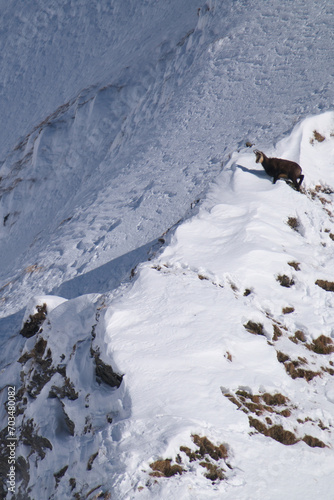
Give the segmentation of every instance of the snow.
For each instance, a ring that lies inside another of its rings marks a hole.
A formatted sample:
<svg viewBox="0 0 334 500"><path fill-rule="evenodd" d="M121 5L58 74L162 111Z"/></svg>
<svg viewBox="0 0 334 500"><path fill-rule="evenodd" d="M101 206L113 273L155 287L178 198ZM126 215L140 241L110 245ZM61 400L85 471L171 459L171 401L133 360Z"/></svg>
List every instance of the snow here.
<svg viewBox="0 0 334 500"><path fill-rule="evenodd" d="M132 428L118 452L137 454L137 449L152 459L174 457L192 432L212 437L214 441L227 442L233 450L233 467L239 469L227 483L215 488L228 498L263 498L270 484L269 498L280 498L286 490L290 498L330 498L328 462L331 452L321 455L303 444L295 444L295 455L275 444L262 442L268 438L254 437L254 452L247 453L249 442L247 417L239 412L231 413L231 403L223 401L220 386L227 392L242 388L257 394L262 392L283 393L298 406L298 419L313 418L327 421L329 426L333 425L332 410L324 386L332 386L331 376L323 376L321 382L315 383L291 379L277 360L277 350L282 349L294 359L297 347L286 338L279 341L279 348L274 348L271 342L274 320L282 322L292 334L300 328L310 340L322 334L331 336L333 321L331 317L332 301L326 292L317 289L318 266L314 257L323 241L319 241L324 223L329 230L332 224L331 218L306 195L288 188L284 181L272 186L259 166L254 167L254 157L251 152L234 155L209 192L198 214L177 228L170 243L159 257L141 267L138 278L128 292L113 302L105 317L108 352L116 368L122 367L132 403L132 412L126 423ZM316 167L312 168L314 155L323 164L327 161L327 171L321 170L329 185L333 185L333 158L327 158L328 144L317 145L314 152L310 142L314 128L320 121L318 116L315 120L307 119L284 141L287 151L297 147L297 138L303 137L300 157L308 151L310 178L316 178ZM133 494L129 498L173 497L180 492L180 479L166 485L151 485L151 492ZM287 225L288 217L296 214L297 205L298 215L312 213L318 224L302 236ZM251 335L242 327L249 320L264 323L266 337ZM295 278L296 284L291 290L280 286L274 278L280 273L287 273ZM137 480L144 484L141 463L135 462L128 482L133 488ZM144 419L149 430L149 436L133 438L133 433ZM333 113L322 115L323 125L327 123L327 141L333 141L328 132L333 129ZM173 437L174 445L165 444L166 418L173 427L169 432ZM322 263L322 274L331 276L331 250L326 264ZM197 491L201 491L200 479L195 474L187 479ZM301 271L292 271L289 261L301 262ZM295 312L284 317L282 308L293 305ZM317 470L311 474L306 464L315 463ZM195 498L206 498L207 488ZM243 295L246 288L253 289L247 298ZM295 421L290 424L292 432L297 429ZM284 480L275 486L275 481L283 476ZM305 347L299 354L308 357ZM276 150L283 150L280 142ZM326 432L319 433L324 440ZM181 489L185 499L188 494Z"/></svg>
<svg viewBox="0 0 334 500"><path fill-rule="evenodd" d="M1 107L6 128L2 132L0 144L1 156L5 156L15 145L16 141L61 106L75 98L78 93L95 85L113 82L117 82L128 66L137 71L140 64L156 64L159 53L158 46L163 43L177 43L184 34L183 30L191 29L196 18L196 10L190 0L180 3L172 0L167 3L148 0L139 4L132 0L126 0L122 2L101 2L94 4L85 0L62 0L56 4L46 5L40 0L31 5L21 0L11 0L10 3L2 1L1 6L2 13L1 56L2 75L0 80L1 96ZM182 23L175 22L178 15L182 17Z"/></svg>
<svg viewBox="0 0 334 500"><path fill-rule="evenodd" d="M334 134L332 42L333 3L289 2L209 2L200 6L191 2L103 2L96 6L84 0L29 6L15 0L3 6L5 24L0 36L2 70L0 100L6 125L0 143L1 283L0 353L2 430L7 424L7 386L15 385L17 402L16 498L163 499L333 499L334 353L320 354L312 347L321 335L333 339L333 295L316 284L317 280L333 281L334 197ZM273 185L246 142L267 154L299 162L305 176L300 193L282 180ZM194 436L206 437L215 446L225 445L228 457L199 456ZM25 339L18 331L45 303L47 314L36 335ZM184 471L169 477L152 476L154 461L169 459ZM284 444L269 433L280 425L296 444ZM205 475L209 466L223 471L224 479L209 480ZM279 395L285 403L265 405L265 395ZM6 461L0 462L0 474L6 476ZM13 498L1 484L3 497ZM289 282L287 287L279 283L282 275ZM2 456L6 439L1 435Z"/></svg>
<svg viewBox="0 0 334 500"><path fill-rule="evenodd" d="M76 55L81 59L88 50L104 73L86 84L79 65L77 71L72 69L75 65L64 60L64 73L60 73L58 103L40 101L44 114L30 122L17 145L5 158L0 171L2 200L0 217L5 223L1 236L2 282L10 284L11 296L6 296L5 313L10 314L24 307L32 294L47 293L62 294L62 285L118 259L114 280L102 283L89 290L92 275L80 288L77 294L108 290L120 283L146 254L146 245L151 244L185 215L191 206L204 192L233 152L249 141L264 149L270 148L300 120L330 108L332 100L331 73L326 46L331 44L333 7L330 2L318 6L300 1L295 3L293 11L286 2L277 3L277 9L264 5L259 14L255 4L209 2L198 14L192 2L185 2L176 20L174 3L152 8L152 1L140 7L137 2L129 2L132 23L138 23L138 37L145 37L149 21L153 33L143 42L130 42L126 15L115 6L120 17L117 30L109 35L117 40L110 57L109 70L99 58L99 39L93 43L91 35L67 58ZM78 43L76 31L87 25L86 12L93 7L82 1L81 15L73 25L73 39ZM22 117L11 107L9 113L22 124L33 116L29 106ZM61 85L80 77L81 89L75 85L64 95ZM43 96L50 83L41 80L37 87ZM50 28L50 41L56 46L54 27ZM24 50L36 50L33 39ZM20 96L27 106L30 101L21 90ZM128 56L116 50L123 43ZM71 288L66 298L75 296L75 286ZM37 74L30 65L25 75ZM65 20L63 9L59 8L58 17ZM49 67L49 58L37 58ZM277 18L280 14L283 20L278 30ZM60 44L58 58L64 53ZM101 12L100 19L103 24L105 14ZM317 37L313 37L315 20ZM6 130L13 130L9 122ZM137 248L144 250L137 256Z"/></svg>

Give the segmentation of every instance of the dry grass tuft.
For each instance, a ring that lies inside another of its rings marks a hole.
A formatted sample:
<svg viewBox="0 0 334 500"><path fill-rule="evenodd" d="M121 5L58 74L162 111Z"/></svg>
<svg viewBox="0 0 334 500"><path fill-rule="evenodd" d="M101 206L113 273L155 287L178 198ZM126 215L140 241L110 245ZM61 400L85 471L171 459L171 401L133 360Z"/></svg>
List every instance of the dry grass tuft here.
<svg viewBox="0 0 334 500"><path fill-rule="evenodd" d="M222 444L218 446L214 445L207 437L201 437L197 435L192 435L193 443L199 447L199 454L203 457L206 455L208 455L214 460L226 459L228 455L228 452L225 446Z"/></svg>
<svg viewBox="0 0 334 500"><path fill-rule="evenodd" d="M299 368L300 364L304 364L304 361L300 359L292 361L288 356L280 351L277 351L277 358L279 362L284 364L284 367L288 375L290 375L292 379L303 378L307 381L312 380L315 376L319 376L322 372L316 372L302 368Z"/></svg>
<svg viewBox="0 0 334 500"><path fill-rule="evenodd" d="M249 425L258 432L283 444L289 446L301 441L301 438L289 430L286 430L279 420L286 419L292 416L293 412L296 408L287 397L280 393L271 394L268 392L261 394L254 395L244 390L237 390L235 395L225 392L224 395L241 410L248 415ZM325 447L326 445L321 441L313 436L305 435L303 441L311 447ZM308 418L303 421L299 419L297 421L300 425L312 420ZM321 420L319 426L322 425ZM316 424L316 421L311 421Z"/></svg>
<svg viewBox="0 0 334 500"><path fill-rule="evenodd" d="M185 453L188 457L190 462L192 462L202 458L202 457L199 453L192 451L189 447L181 446L180 449L181 452Z"/></svg>
<svg viewBox="0 0 334 500"><path fill-rule="evenodd" d="M234 404L246 414L253 413L258 416L268 414L275 414L283 416L288 416L292 413L288 409L289 399L283 395L279 393L274 394L266 393L254 395L244 390L237 390L235 395L228 393L224 393L225 398L226 397Z"/></svg>
<svg viewBox="0 0 334 500"><path fill-rule="evenodd" d="M306 342L306 338L304 333L300 330L297 330L294 335L295 336L290 336L289 339L296 344L297 344L300 342Z"/></svg>
<svg viewBox="0 0 334 500"><path fill-rule="evenodd" d="M291 445L295 444L299 441L297 437L290 431L286 430L280 425L275 425L267 429L267 431L266 435L279 442L285 445Z"/></svg>
<svg viewBox="0 0 334 500"><path fill-rule="evenodd" d="M290 278L286 275L278 275L276 278L276 279L280 284L282 286L288 288L292 287L295 283L293 279L294 278Z"/></svg>
<svg viewBox="0 0 334 500"><path fill-rule="evenodd" d="M177 474L182 474L184 471L181 466L176 464L172 465L171 464L172 460L170 459L161 460L163 459L156 461L150 465L151 469L155 472L150 473L151 476L156 477L171 477Z"/></svg>
<svg viewBox="0 0 334 500"><path fill-rule="evenodd" d="M227 351L224 357L228 359L228 361L232 362L233 359L231 353L228 351Z"/></svg>
<svg viewBox="0 0 334 500"><path fill-rule="evenodd" d="M294 307L288 307L290 306L283 308L282 311L283 314L290 314L294 312L295 311Z"/></svg>
<svg viewBox="0 0 334 500"><path fill-rule="evenodd" d="M334 193L334 192L333 188L329 186L318 185L315 187L315 191L318 193L320 192L326 194L328 194L329 195Z"/></svg>
<svg viewBox="0 0 334 500"><path fill-rule="evenodd" d="M320 143L324 141L325 141L325 137L317 131L315 129L313 132L313 136L310 140L311 145L312 144L316 141Z"/></svg>
<svg viewBox="0 0 334 500"><path fill-rule="evenodd" d="M175 459L176 464L172 464L172 459L160 459L149 465L153 472L151 472L149 476L156 477L171 477L177 474L182 474L191 471L193 467L187 468L187 464L181 467L183 452L187 456L190 462L196 462L207 470L205 474L206 478L212 481L219 481L225 479L224 470L220 465L220 461L224 460L227 467L232 468L226 461L228 455L228 451L226 446L222 444L218 445L213 444L206 436L192 435L192 439L197 448L195 451L185 446L180 446L180 452Z"/></svg>
<svg viewBox="0 0 334 500"><path fill-rule="evenodd" d="M277 341L279 337L281 337L283 334L281 329L277 324L273 324L273 331L274 331L272 340L275 341Z"/></svg>
<svg viewBox="0 0 334 500"><path fill-rule="evenodd" d="M233 395L229 393L224 393L223 391L224 396L228 399L240 409L243 406L241 402Z"/></svg>
<svg viewBox="0 0 334 500"><path fill-rule="evenodd" d="M305 435L303 439L302 439L308 446L313 447L318 447L322 448L326 447L325 443L322 442L322 441L315 437L309 435Z"/></svg>
<svg viewBox="0 0 334 500"><path fill-rule="evenodd" d="M295 217L289 217L287 221L287 223L291 229L292 229L298 232L298 231L300 224L299 220Z"/></svg>
<svg viewBox="0 0 334 500"><path fill-rule="evenodd" d="M332 202L331 201L327 199L322 195L330 195L334 193L334 192L333 188L329 186L317 185L316 185L314 189L311 189L307 190L307 192L311 199L314 200L318 199L321 202L326 213L331 217L333 216L332 212L326 208L326 204L330 204ZM329 230L327 231L324 232L329 232Z"/></svg>
<svg viewBox="0 0 334 500"><path fill-rule="evenodd" d="M225 479L224 471L219 464L219 461L224 460L225 464L228 457L228 451L226 446L222 444L218 445L213 444L207 437L195 434L191 436L194 443L198 448L194 451L187 447L181 446L179 451L186 454L191 462L198 461L201 466L207 469L205 476L208 479L212 481L219 481ZM230 469L231 465L226 464Z"/></svg>
<svg viewBox="0 0 334 500"><path fill-rule="evenodd" d="M284 363L290 359L289 356L280 351L277 351L277 358L280 363Z"/></svg>
<svg viewBox="0 0 334 500"><path fill-rule="evenodd" d="M323 371L328 373L333 376L334 374L334 369L332 368L326 367L322 367L322 369Z"/></svg>
<svg viewBox="0 0 334 500"><path fill-rule="evenodd" d="M306 344L306 347L310 350L311 350L317 354L325 355L330 354L334 352L334 344L332 339L323 335L322 335L315 339L313 340L311 344Z"/></svg>
<svg viewBox="0 0 334 500"><path fill-rule="evenodd" d="M300 362L295 361L285 364L285 368L288 374L294 379L299 378L304 378L307 382L311 381L314 377L321 375L320 371L315 372L311 370L307 370L302 368L298 368L298 364L296 364Z"/></svg>
<svg viewBox="0 0 334 500"><path fill-rule="evenodd" d="M263 325L261 323L257 323L250 321L247 322L247 323L243 325L246 330L250 333L256 335L260 335L265 336Z"/></svg>
<svg viewBox="0 0 334 500"><path fill-rule="evenodd" d="M297 271L301 270L300 269L300 263L294 262L296 261L290 261L292 262L288 262L288 265L293 268Z"/></svg>
<svg viewBox="0 0 334 500"><path fill-rule="evenodd" d="M250 416L249 417L249 422L251 427L255 428L258 432L279 442L285 445L293 445L299 441L297 437L291 432L286 430L280 425L276 425L268 427L262 422Z"/></svg>
<svg viewBox="0 0 334 500"><path fill-rule="evenodd" d="M283 395L279 393L277 393L273 395L269 393L264 393L262 396L263 401L268 405L271 406L278 406L285 405L289 402L288 398Z"/></svg>
<svg viewBox="0 0 334 500"><path fill-rule="evenodd" d="M280 425L276 425L268 427L262 422L250 416L249 419L250 426L256 429L260 433L277 441L285 445L290 446L295 444L301 440L294 434L290 431L286 430ZM305 435L302 440L310 447L319 447L323 448L326 447L326 444L317 438L309 435Z"/></svg>
<svg viewBox="0 0 334 500"><path fill-rule="evenodd" d="M334 282L330 282L326 280L318 280L314 283L317 285L321 288L325 290L326 291L334 292Z"/></svg>
<svg viewBox="0 0 334 500"><path fill-rule="evenodd" d="M225 477L223 471L224 470L217 465L210 462L200 462L200 465L205 468L209 471L205 474L205 477L213 482L218 480L220 481L224 479Z"/></svg>
<svg viewBox="0 0 334 500"><path fill-rule="evenodd" d="M300 341L302 342L306 342L306 338L304 333L300 330L297 330L295 333L295 338Z"/></svg>

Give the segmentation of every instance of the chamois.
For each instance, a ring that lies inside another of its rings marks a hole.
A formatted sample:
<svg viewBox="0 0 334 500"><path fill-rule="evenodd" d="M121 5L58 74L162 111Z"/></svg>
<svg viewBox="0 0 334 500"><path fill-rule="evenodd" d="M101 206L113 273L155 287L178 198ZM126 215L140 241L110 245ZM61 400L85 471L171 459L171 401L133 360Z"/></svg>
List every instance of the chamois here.
<svg viewBox="0 0 334 500"><path fill-rule="evenodd" d="M266 173L271 177L273 177L273 183L274 185L279 178L287 178L291 180L298 191L304 178L301 167L295 162L283 159L275 158L268 158L262 151L255 150L254 153L256 156L256 163L261 163Z"/></svg>

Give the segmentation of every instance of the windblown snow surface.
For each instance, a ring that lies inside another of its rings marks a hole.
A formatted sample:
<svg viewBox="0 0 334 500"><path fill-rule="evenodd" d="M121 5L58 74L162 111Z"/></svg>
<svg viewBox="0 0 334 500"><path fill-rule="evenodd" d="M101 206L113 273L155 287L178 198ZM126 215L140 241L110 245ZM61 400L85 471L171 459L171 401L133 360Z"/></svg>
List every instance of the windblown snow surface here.
<svg viewBox="0 0 334 500"><path fill-rule="evenodd" d="M203 5L191 1L99 2L99 8L84 0L59 2L47 8L39 1L31 11L24 2L7 1L0 38L2 46L1 101L8 124L1 138L2 163L0 168L1 330L1 499L128 499L333 500L334 496L334 264L334 148L332 2L278 1L210 1ZM300 163L305 177L300 193L282 179L274 184L256 161L252 148ZM15 494L8 490L8 387L15 387Z"/></svg>

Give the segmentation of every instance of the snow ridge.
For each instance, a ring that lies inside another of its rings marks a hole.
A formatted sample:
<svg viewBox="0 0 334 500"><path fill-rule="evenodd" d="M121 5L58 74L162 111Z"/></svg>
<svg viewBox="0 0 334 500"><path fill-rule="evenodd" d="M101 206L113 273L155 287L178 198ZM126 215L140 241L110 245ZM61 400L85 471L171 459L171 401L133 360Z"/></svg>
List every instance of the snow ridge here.
<svg viewBox="0 0 334 500"><path fill-rule="evenodd" d="M17 449L21 479L17 498L24 498L29 487L30 498L68 498L75 494L80 498L195 498L250 498L263 498L270 489L269 498L312 498L317 495L329 500L332 463L334 384L334 345L332 337L332 295L329 278L332 274L333 214L334 116L333 112L308 119L297 125L289 137L280 142L272 154L298 151L307 175L304 187L300 193L281 180L274 186L248 150L235 154L211 188L197 215L180 225L172 235L169 243L151 260L140 265L132 281L111 293L88 295L69 300L47 296L36 297L25 312L23 324L32 321L37 312L36 306L46 304L46 315L37 334L27 339L17 366L12 365L3 375L21 387L16 394L19 413L20 444Z"/></svg>
<svg viewBox="0 0 334 500"><path fill-rule="evenodd" d="M36 22L25 9L18 9L10 26L22 33L8 49L3 69L15 54L35 46L37 66L43 68L41 50L47 38L59 58L64 45L53 45L65 22L67 9L78 16L73 20L73 57L84 61L88 51L94 61L81 78L68 57L53 97L46 103L47 80L41 81L39 106L23 90L16 102L9 91L7 115L15 115L1 139L22 137L14 150L6 144L0 170L1 317L0 321L1 413L1 478L7 478L9 418L15 414L15 474L17 499L190 499L332 499L334 373L332 248L334 237L334 114L332 110L332 1L319 5L302 0L268 3L212 0L200 6L187 2L117 2L95 8L87 0L68 1L54 8L36 7L43 11ZM274 186L254 159L253 146L271 155L299 162L306 176L300 193L280 179ZM33 67L22 55L8 81L19 75L36 84ZM105 34L111 48L102 53L87 18L111 30ZM7 481L1 483L0 497L11 499ZM82 20L86 45L77 31ZM16 105L23 111L18 118Z"/></svg>

